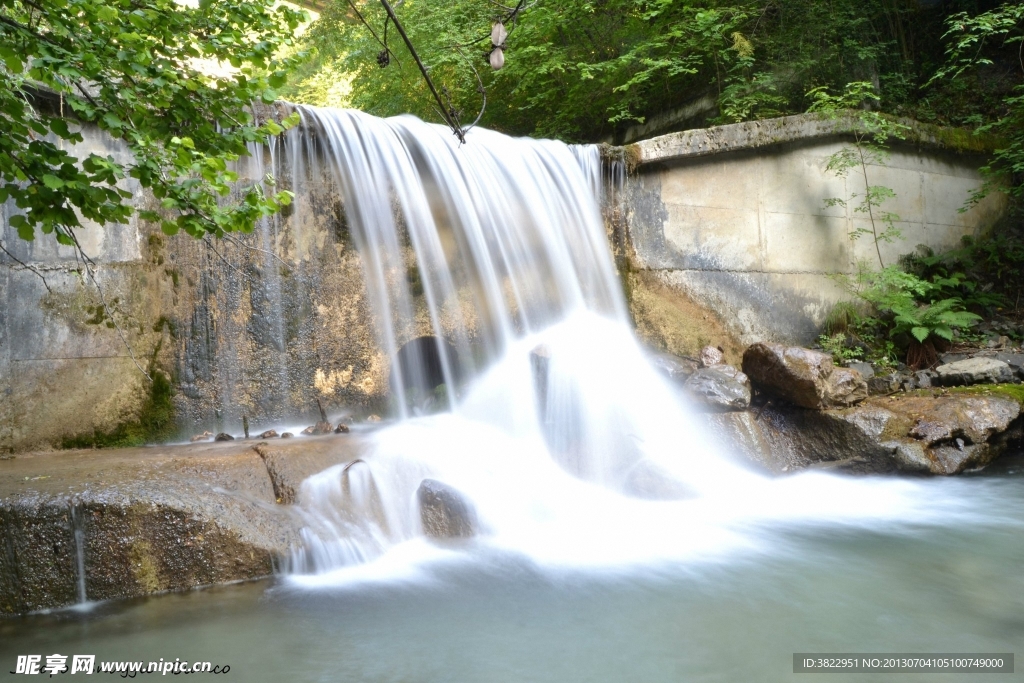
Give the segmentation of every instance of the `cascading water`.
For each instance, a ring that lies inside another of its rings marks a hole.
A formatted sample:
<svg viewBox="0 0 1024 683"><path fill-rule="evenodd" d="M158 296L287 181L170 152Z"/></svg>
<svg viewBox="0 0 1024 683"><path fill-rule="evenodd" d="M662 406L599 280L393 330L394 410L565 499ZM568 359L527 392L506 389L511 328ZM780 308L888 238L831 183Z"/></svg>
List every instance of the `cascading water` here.
<svg viewBox="0 0 1024 683"><path fill-rule="evenodd" d="M304 482L299 498L308 522L304 546L294 553L289 572L309 578L387 556L439 552L423 542L416 491L424 478L440 480L467 496L480 518L480 542L556 563L620 563L689 555L752 541L735 533L736 520L803 515L860 519L908 507L900 482L877 483L869 490L824 475L772 483L736 465L707 438L705 430L650 365L633 336L599 209L602 164L597 147L571 147L557 142L514 139L478 128L461 147L445 130L410 117L382 120L356 112L299 108L304 122L286 138L293 179L311 176L304 164L318 164L340 187L349 226L364 263L367 287L383 347L393 362L391 388L399 423L376 433L365 461L324 471ZM414 338L426 320L434 336ZM296 211L303 211L301 187L296 186ZM440 402L444 413L422 414Z"/></svg>

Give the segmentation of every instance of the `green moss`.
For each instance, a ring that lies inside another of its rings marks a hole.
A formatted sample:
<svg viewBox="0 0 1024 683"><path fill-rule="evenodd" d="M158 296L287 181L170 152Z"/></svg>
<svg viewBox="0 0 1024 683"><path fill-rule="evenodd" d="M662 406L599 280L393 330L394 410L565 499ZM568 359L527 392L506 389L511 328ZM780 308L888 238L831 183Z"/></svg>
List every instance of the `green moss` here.
<svg viewBox="0 0 1024 683"><path fill-rule="evenodd" d="M980 384L968 386L949 387L944 390L954 394L983 395L991 395L1004 396L1013 399L1024 408L1024 385L1020 384Z"/></svg>
<svg viewBox="0 0 1024 683"><path fill-rule="evenodd" d="M93 434L84 434L64 438L61 444L62 448L106 448L139 446L144 444L170 440L175 435L175 410L173 400L173 386L171 380L162 372L151 365L150 374L153 379L150 390L136 419L121 424L111 431L94 430Z"/></svg>

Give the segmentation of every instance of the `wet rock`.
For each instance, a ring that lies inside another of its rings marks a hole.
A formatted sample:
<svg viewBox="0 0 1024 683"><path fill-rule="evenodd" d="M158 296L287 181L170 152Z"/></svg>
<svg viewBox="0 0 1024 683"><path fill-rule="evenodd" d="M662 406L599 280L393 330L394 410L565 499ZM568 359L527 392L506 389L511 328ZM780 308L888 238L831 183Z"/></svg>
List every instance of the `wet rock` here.
<svg viewBox="0 0 1024 683"><path fill-rule="evenodd" d="M830 356L826 354L799 347L786 347L778 344L756 343L744 352L742 368L758 390L806 408L819 409L852 405L864 400L868 394L866 383L859 373L849 368L836 368Z"/></svg>
<svg viewBox="0 0 1024 683"><path fill-rule="evenodd" d="M367 423L368 422L380 422L382 418L379 416L375 414L373 414L366 418Z"/></svg>
<svg viewBox="0 0 1024 683"><path fill-rule="evenodd" d="M311 425L301 431L300 434L305 435L313 435L315 427L315 425Z"/></svg>
<svg viewBox="0 0 1024 683"><path fill-rule="evenodd" d="M232 441L236 439L232 435L225 433L218 433L214 439L215 442Z"/></svg>
<svg viewBox="0 0 1024 683"><path fill-rule="evenodd" d="M624 477L622 492L630 496L647 500L681 500L693 497L695 492L662 467L645 458L637 462Z"/></svg>
<svg viewBox="0 0 1024 683"><path fill-rule="evenodd" d="M878 395L885 396L899 391L903 382L902 376L898 373L890 373L883 375L876 375L867 381L868 391L869 395L874 396Z"/></svg>
<svg viewBox="0 0 1024 683"><path fill-rule="evenodd" d="M310 435L324 435L334 433L334 425L326 421L318 421L311 429Z"/></svg>
<svg viewBox="0 0 1024 683"><path fill-rule="evenodd" d="M859 361L852 361L847 363L847 367L857 371L867 382L876 374L873 367L870 363Z"/></svg>
<svg viewBox="0 0 1024 683"><path fill-rule="evenodd" d="M285 439L289 438L293 438L293 434L289 432L285 432L281 433L280 438Z"/></svg>
<svg viewBox="0 0 1024 683"><path fill-rule="evenodd" d="M342 434L349 433L350 429L348 425L344 424L340 424L335 428L334 433L338 434Z"/></svg>
<svg viewBox="0 0 1024 683"><path fill-rule="evenodd" d="M694 359L676 356L665 353L657 353L650 356L651 365L662 375L668 379L681 384L685 383L699 368L699 363Z"/></svg>
<svg viewBox="0 0 1024 683"><path fill-rule="evenodd" d="M705 346L699 353L698 359L701 367L709 367L724 364L725 359L723 350L719 347Z"/></svg>
<svg viewBox="0 0 1024 683"><path fill-rule="evenodd" d="M926 370L921 370L914 373L916 388L928 388L932 387L936 376L934 372Z"/></svg>
<svg viewBox="0 0 1024 683"><path fill-rule="evenodd" d="M424 532L428 536L435 538L460 538L471 537L476 533L477 523L475 511L472 506L459 491L441 482L430 479L423 479L417 491L417 498L420 506L421 520Z"/></svg>
<svg viewBox="0 0 1024 683"><path fill-rule="evenodd" d="M213 435L213 433L205 430L202 434L196 435L191 437L190 441L193 443L210 439Z"/></svg>
<svg viewBox="0 0 1024 683"><path fill-rule="evenodd" d="M899 394L891 397L872 397L855 407L819 411L803 409L783 404L766 406L758 415L723 433L732 441L751 442L755 447L738 450L775 473L810 467L834 469L857 473L912 472L949 475L985 465L1003 453L1010 443L1019 443L1021 436L1018 401L1003 396L958 394L934 396Z"/></svg>
<svg viewBox="0 0 1024 683"><path fill-rule="evenodd" d="M751 398L751 383L744 373L729 365L715 365L697 370L689 379L684 386L688 394L704 405L719 410L744 410L749 407Z"/></svg>
<svg viewBox="0 0 1024 683"><path fill-rule="evenodd" d="M315 440L295 442L287 444L278 441L272 444L266 443L259 443L252 447L264 463L272 485L276 502L280 504L293 504L298 502L298 492L303 481L313 473L321 472L333 466L346 462L356 462L355 456L361 447L358 439L345 440L340 447L337 441L331 440L325 441Z"/></svg>
<svg viewBox="0 0 1024 683"><path fill-rule="evenodd" d="M276 430L270 429L272 430L267 430L261 433L258 438L264 439L273 438L277 438L278 434Z"/></svg>
<svg viewBox="0 0 1024 683"><path fill-rule="evenodd" d="M937 383L944 386L967 385L991 383L1003 383L1013 381L1014 373L1008 364L995 358L981 357L975 357L939 366L935 370Z"/></svg>
<svg viewBox="0 0 1024 683"><path fill-rule="evenodd" d="M86 593L88 600L114 599L266 576L300 539L304 523L285 506L275 505L275 487L289 485L296 487L303 479L331 465L356 458L361 451L358 440L274 444L282 471L275 477L267 475L270 468L258 453L244 443L218 444L25 454L0 468L0 616L66 606L78 601L76 529L81 531Z"/></svg>

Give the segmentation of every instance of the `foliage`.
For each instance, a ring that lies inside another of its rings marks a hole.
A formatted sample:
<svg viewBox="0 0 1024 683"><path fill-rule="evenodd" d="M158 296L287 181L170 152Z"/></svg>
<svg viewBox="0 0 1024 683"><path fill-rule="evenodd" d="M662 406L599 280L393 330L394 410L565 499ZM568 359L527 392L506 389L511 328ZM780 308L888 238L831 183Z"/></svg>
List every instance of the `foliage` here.
<svg viewBox="0 0 1024 683"><path fill-rule="evenodd" d="M973 117L988 120L1001 104L990 74L983 74L984 88L975 77L935 81L922 90L943 62L944 20L953 13L974 8L975 0L947 0L941 5L881 0L534 0L509 27L505 68L493 73L487 64L490 24L503 10L501 5L480 0L452 0L446 3L400 2L395 10L437 83L444 85L464 121L472 120L481 106L476 71L486 89L487 105L482 124L508 133L553 136L573 141L595 141L620 136L632 122L649 122L653 115L692 108L676 126L735 122L803 112L813 103L807 92L823 87L839 92L850 82L870 82L880 111L960 126ZM323 104L324 87L307 87L306 81L352 79L351 105L378 115L412 114L438 119L423 82L390 26L388 41L396 57L382 70L376 60L382 48L345 1L331 4L307 34L306 41L320 50L320 59L304 71L304 78L287 95L314 104ZM352 0L379 38L385 35L384 16L376 0ZM707 99L713 103L713 112L702 105Z"/></svg>
<svg viewBox="0 0 1024 683"><path fill-rule="evenodd" d="M306 15L268 0L201 0L194 4L171 0L0 0L0 166L0 202L12 199L22 212L9 220L22 239L33 240L37 229L67 245L76 245L75 229L86 219L100 223L127 221L133 210L124 180L131 177L160 201L160 211L139 211L140 218L159 222L168 235L183 230L194 236L251 230L257 219L290 201L287 192L265 197L259 182L238 189L230 163L297 121L257 120L250 110L253 101L273 102L288 73L305 56L301 51L280 59L276 56ZM92 124L125 143L131 162L91 153L79 157L72 146L83 141L71 119ZM55 94L52 107L45 106L46 90ZM226 200L235 191L236 201Z"/></svg>
<svg viewBox="0 0 1024 683"><path fill-rule="evenodd" d="M893 242L902 235L895 224L901 218L896 214L882 209L883 203L897 196L888 186L871 185L868 176L868 164L883 165L888 157L888 141L893 138L903 139L909 127L875 111L860 108L865 104L875 103L880 99L869 82L850 82L840 95L831 95L826 87L815 88L808 93L813 102L809 111L832 117L838 117L858 108L857 124L853 129L854 147L845 147L831 156L825 170L843 178L853 169L859 170L866 190L861 194L852 192L848 198L830 198L825 201L825 207L839 206L848 207L850 201L860 198L853 208L854 213L866 214L869 220L870 229L855 225L849 234L853 240L868 234L872 236L880 267L884 267L879 242ZM875 217L884 228L880 231Z"/></svg>
<svg viewBox="0 0 1024 683"><path fill-rule="evenodd" d="M743 48L733 35L749 17L745 3L620 0L537 1L509 29L505 67L494 73L487 64L491 23L499 16L497 6L477 0L457 0L447 4L408 2L394 8L435 82L442 86L465 122L472 121L481 105L480 82L487 88L486 124L507 132L584 139L610 132L618 122L642 121L647 114L672 106L678 92L701 88L711 74L728 69ZM382 47L345 2L331 5L308 32L308 42L317 46L324 64L352 80L352 105L381 116L410 112L425 118L437 119L433 103L412 60L396 40L393 25L388 42L396 56L382 69L376 58ZM384 13L378 2L353 0L360 13L382 39L385 34Z"/></svg>
<svg viewBox="0 0 1024 683"><path fill-rule="evenodd" d="M1003 2L998 7L972 16L965 12L953 14L947 20L947 33L943 36L947 43L947 61L935 74L930 82L957 81L988 67L994 67L1000 54L1009 52L1017 56L1017 63L1013 67L1016 77L1011 90L1003 94L998 116L986 122L978 116L979 132L993 133L1004 139L1005 145L995 152L992 163L983 169L993 175L1009 175L1010 192L1019 199L1024 197L1024 185L1019 180L1024 170L1024 85L1019 81L1024 64L1020 56L1024 46L1024 2ZM973 197L976 202L993 188L991 183Z"/></svg>
<svg viewBox="0 0 1024 683"><path fill-rule="evenodd" d="M818 342L839 361L862 356L877 364L887 364L895 358L897 348L904 348L911 365L919 365L921 360L933 361L936 347L952 342L957 334L965 333L981 319L979 315L967 310L961 297L949 295L966 282L962 277L950 278L936 276L929 281L895 266L890 266L877 271L862 267L854 278L837 277L850 293L871 309L863 315L849 302L841 302L842 314L831 314L830 318L843 317L849 319L846 332L833 333L827 329Z"/></svg>

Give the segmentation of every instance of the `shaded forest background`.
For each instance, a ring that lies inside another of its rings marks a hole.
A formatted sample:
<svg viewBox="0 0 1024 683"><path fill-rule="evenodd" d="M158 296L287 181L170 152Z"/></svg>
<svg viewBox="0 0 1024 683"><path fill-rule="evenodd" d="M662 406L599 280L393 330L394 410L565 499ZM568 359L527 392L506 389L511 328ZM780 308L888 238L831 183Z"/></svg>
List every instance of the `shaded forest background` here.
<svg viewBox="0 0 1024 683"><path fill-rule="evenodd" d="M1008 103L1024 75L1016 26L980 25L973 19L987 13L1006 23L1005 12L1016 4L970 0L536 0L508 23L504 68L494 72L488 65L491 22L508 16L511 9L491 0L404 0L395 10L439 88L444 87L464 122L473 121L481 107L480 83L485 87L487 101L481 125L512 134L552 137L579 143L619 139L630 126L688 106L692 112L675 123L676 129L801 113L810 107L809 91L823 86L839 93L850 82L867 81L876 89L879 110L931 123L975 128L1007 117ZM306 34L305 40L317 56L302 68L284 95L309 104L346 104L382 116L411 112L429 120L439 120L434 103L414 63L377 2L331 2ZM385 30L394 57L382 68L378 59ZM951 63L970 61L970 67L954 75ZM957 43L967 36L970 44L957 54ZM375 31L367 30L354 8Z"/></svg>

